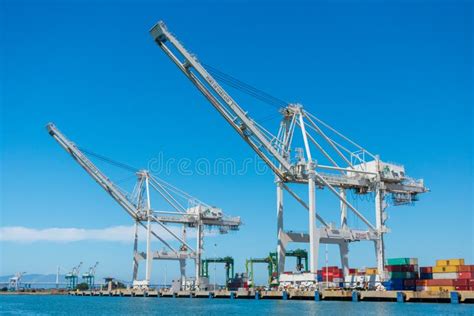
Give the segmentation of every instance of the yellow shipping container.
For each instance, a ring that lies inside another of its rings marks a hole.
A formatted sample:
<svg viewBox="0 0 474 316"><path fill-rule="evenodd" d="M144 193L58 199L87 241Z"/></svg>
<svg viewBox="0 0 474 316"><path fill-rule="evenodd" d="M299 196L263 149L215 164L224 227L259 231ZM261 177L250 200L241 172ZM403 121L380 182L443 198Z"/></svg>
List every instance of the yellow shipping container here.
<svg viewBox="0 0 474 316"><path fill-rule="evenodd" d="M455 287L453 286L428 286L428 291L441 292L448 292L455 291Z"/></svg>
<svg viewBox="0 0 474 316"><path fill-rule="evenodd" d="M366 275L377 275L378 273L377 268L366 268Z"/></svg>
<svg viewBox="0 0 474 316"><path fill-rule="evenodd" d="M464 259L445 259L443 260L437 260L436 262L436 266L455 266L464 265Z"/></svg>
<svg viewBox="0 0 474 316"><path fill-rule="evenodd" d="M455 272L458 272L459 268L459 266L453 265L450 265L446 266L436 266L432 268L432 272L435 273Z"/></svg>

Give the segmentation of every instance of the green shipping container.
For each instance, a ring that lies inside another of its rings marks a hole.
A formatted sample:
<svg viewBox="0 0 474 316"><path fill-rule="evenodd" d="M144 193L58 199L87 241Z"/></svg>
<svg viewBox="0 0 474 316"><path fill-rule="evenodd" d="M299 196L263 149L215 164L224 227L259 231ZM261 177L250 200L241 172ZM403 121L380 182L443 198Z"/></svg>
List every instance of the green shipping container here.
<svg viewBox="0 0 474 316"><path fill-rule="evenodd" d="M389 275L390 279L413 279L417 278L417 273L415 272L390 272Z"/></svg>
<svg viewBox="0 0 474 316"><path fill-rule="evenodd" d="M418 263L418 259L414 258L389 258L391 259L387 259L387 265L417 265Z"/></svg>

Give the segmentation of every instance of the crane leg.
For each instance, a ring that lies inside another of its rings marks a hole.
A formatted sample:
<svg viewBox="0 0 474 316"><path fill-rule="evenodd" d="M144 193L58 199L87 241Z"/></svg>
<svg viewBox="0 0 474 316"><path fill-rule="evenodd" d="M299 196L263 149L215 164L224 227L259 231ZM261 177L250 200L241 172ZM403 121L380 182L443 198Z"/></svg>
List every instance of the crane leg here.
<svg viewBox="0 0 474 316"><path fill-rule="evenodd" d="M309 258L310 272L313 274L317 274L318 262L319 247L320 241L319 233L316 227L316 208L315 185L315 178L312 174L308 180L308 185L309 201L308 205L309 211L309 240L310 244L309 249Z"/></svg>
<svg viewBox="0 0 474 316"><path fill-rule="evenodd" d="M286 245L283 241L284 236L283 219L283 187L281 181L278 181L277 186L277 241L278 239L277 248L277 256L278 264L277 262L278 273L284 273L285 262L286 250Z"/></svg>
<svg viewBox="0 0 474 316"><path fill-rule="evenodd" d="M376 206L375 204L376 218L376 227L379 234L379 239L374 241L375 245L376 258L377 264L378 274L382 275L384 270L384 262L385 258L384 247L384 242L382 230L383 228L383 223L384 201L384 191L377 187L375 199Z"/></svg>
<svg viewBox="0 0 474 316"><path fill-rule="evenodd" d="M186 284L186 261L185 259L181 259L180 261L179 259L180 269L181 287L184 291Z"/></svg>
<svg viewBox="0 0 474 316"><path fill-rule="evenodd" d="M138 222L135 222L134 229L134 238L133 257L133 264L132 281L137 281L138 267L139 263L138 258Z"/></svg>
<svg viewBox="0 0 474 316"><path fill-rule="evenodd" d="M339 245L340 250L341 264L343 272L344 277L348 275L349 275L349 250L348 243L344 241L342 241Z"/></svg>

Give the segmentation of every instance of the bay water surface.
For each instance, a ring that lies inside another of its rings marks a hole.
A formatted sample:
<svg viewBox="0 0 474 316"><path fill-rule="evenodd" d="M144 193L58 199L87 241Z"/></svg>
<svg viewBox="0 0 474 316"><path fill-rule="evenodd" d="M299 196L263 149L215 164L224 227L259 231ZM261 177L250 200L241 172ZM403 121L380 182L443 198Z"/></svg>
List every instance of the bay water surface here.
<svg viewBox="0 0 474 316"><path fill-rule="evenodd" d="M46 295L0 295L0 314L5 315L133 315L145 314L166 315L292 315L296 316L305 315L388 315L474 315L474 304L415 303L373 302L306 301L259 300L178 298L134 297L89 297Z"/></svg>

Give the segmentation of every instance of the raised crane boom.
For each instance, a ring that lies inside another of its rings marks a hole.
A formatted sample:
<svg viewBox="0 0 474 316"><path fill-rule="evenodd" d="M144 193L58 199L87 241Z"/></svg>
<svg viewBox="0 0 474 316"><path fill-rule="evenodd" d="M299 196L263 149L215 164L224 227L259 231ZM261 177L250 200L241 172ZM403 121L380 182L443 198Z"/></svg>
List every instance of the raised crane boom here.
<svg viewBox="0 0 474 316"><path fill-rule="evenodd" d="M120 190L115 186L113 182L94 165L77 147L77 146L63 135L54 124L50 123L47 126L48 133L74 158L95 181L124 208L125 211L136 220L138 219L138 215L136 211L136 208Z"/></svg>
<svg viewBox="0 0 474 316"><path fill-rule="evenodd" d="M148 227L141 221L145 219L138 212L138 208L129 200L125 194L120 191L114 183L91 162L74 143L64 136L53 123L48 123L47 126L48 133L75 159L92 178L118 203L122 206L125 211L140 225L145 228ZM175 253L177 252L173 247L156 233L152 230L150 233L159 240L166 246ZM158 224L163 225L160 221L155 220Z"/></svg>
<svg viewBox="0 0 474 316"><path fill-rule="evenodd" d="M285 179L292 174L292 167L284 155L279 152L277 139L268 137L265 133L246 113L237 103L219 84L200 63L195 56L191 55L175 37L168 31L164 22L160 21L149 31L158 45L171 59L178 67L193 83L226 120L255 151L281 179ZM183 60L173 53L172 49L166 46L164 42L169 42L174 48Z"/></svg>

